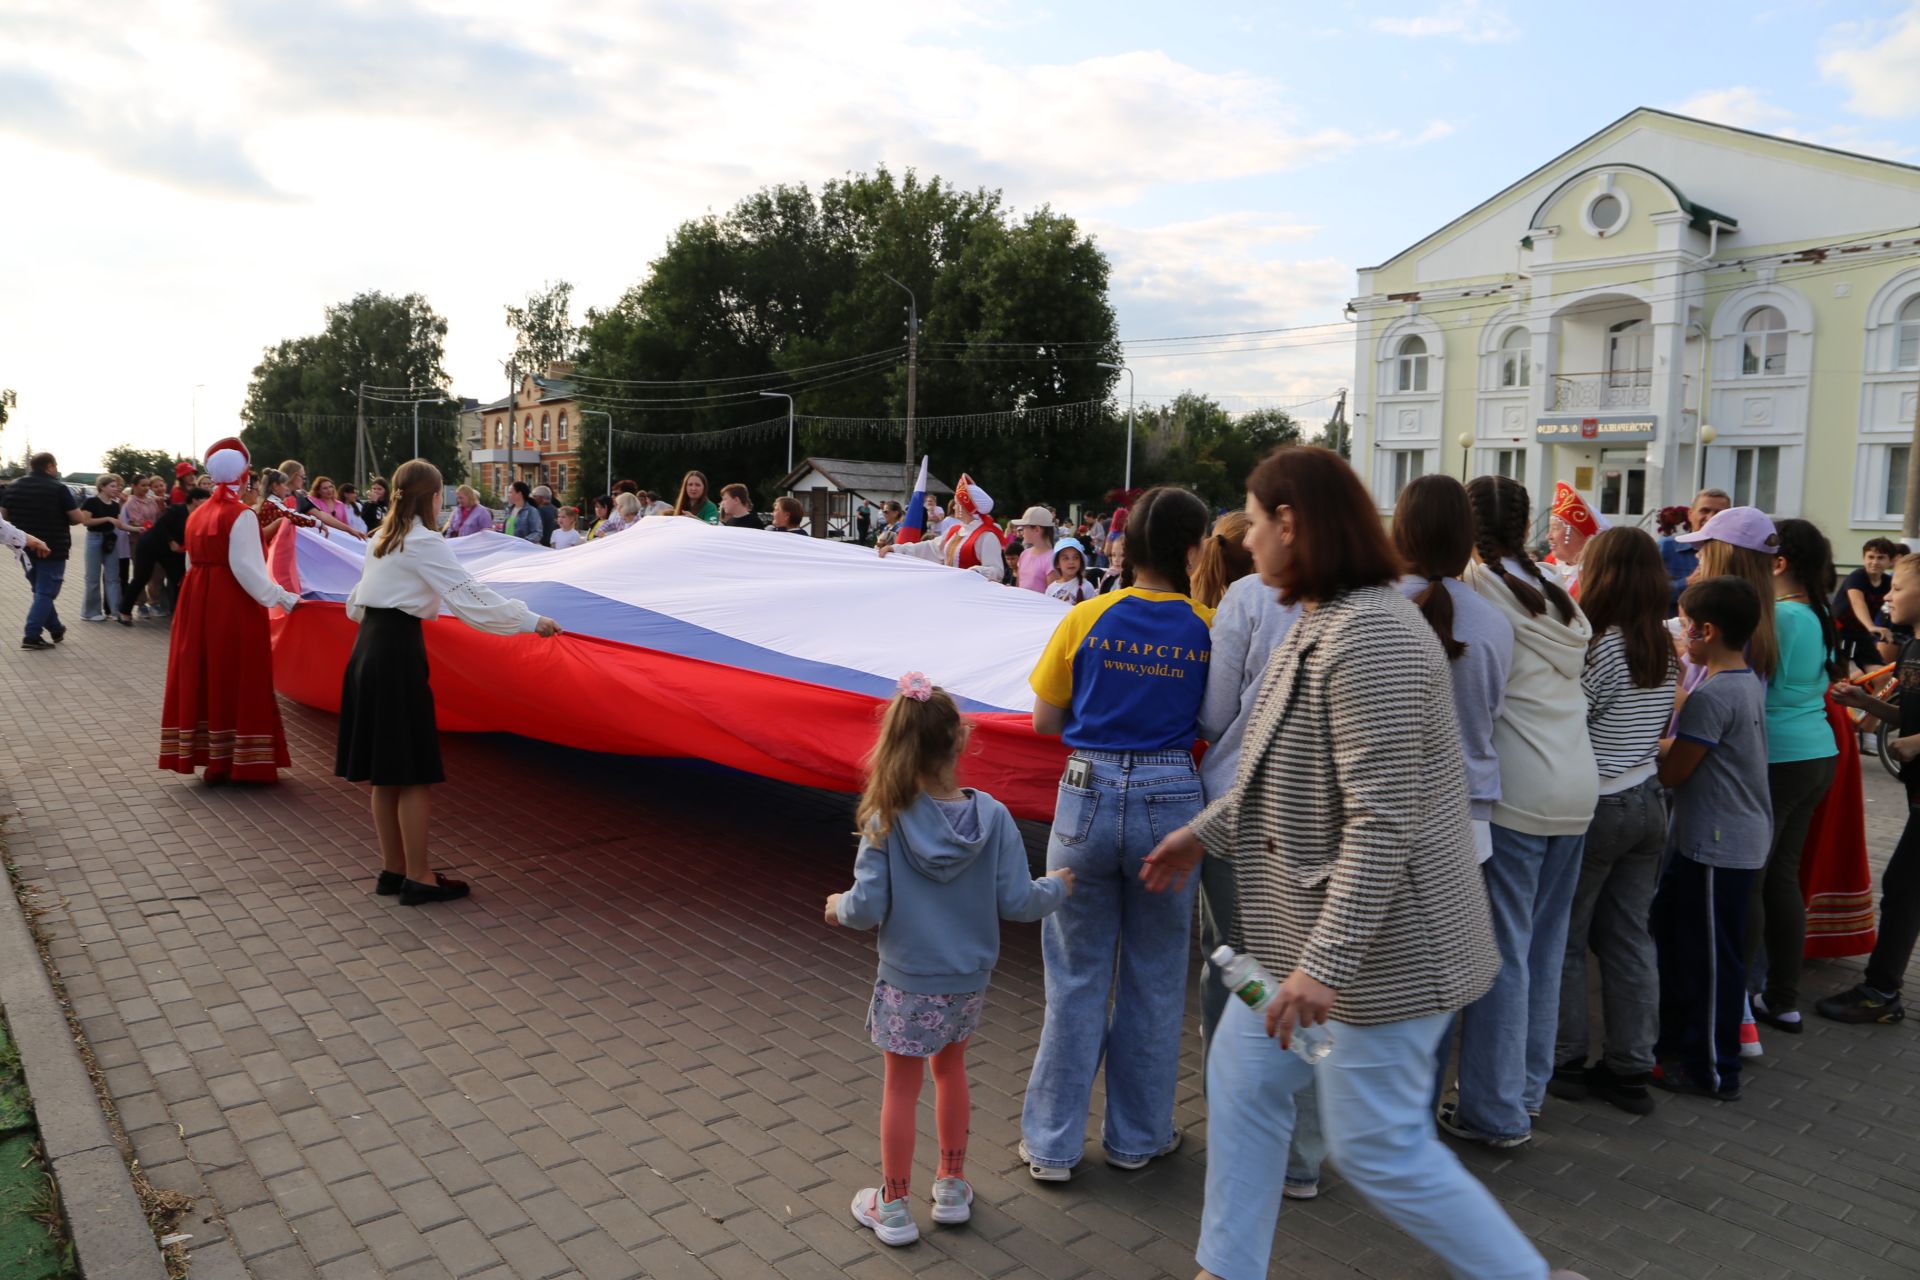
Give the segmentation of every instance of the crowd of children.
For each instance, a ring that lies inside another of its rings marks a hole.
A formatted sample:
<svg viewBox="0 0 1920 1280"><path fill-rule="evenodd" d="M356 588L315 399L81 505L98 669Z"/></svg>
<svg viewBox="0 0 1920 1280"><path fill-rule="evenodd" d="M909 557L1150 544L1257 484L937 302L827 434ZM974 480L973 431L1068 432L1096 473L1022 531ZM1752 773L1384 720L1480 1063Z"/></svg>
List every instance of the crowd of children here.
<svg viewBox="0 0 1920 1280"><path fill-rule="evenodd" d="M1801 863L1835 856L1820 834L1822 805L1861 803L1835 785L1855 748L1842 706L1893 722L1897 758L1920 756L1920 699L1890 703L1841 678L1898 636L1901 683L1920 682L1920 559L1877 539L1837 590L1828 542L1813 525L1733 506L1674 539L1699 558L1672 618L1671 549L1637 528L1604 529L1577 549L1580 599L1527 551L1531 501L1515 480L1427 476L1407 486L1392 521L1404 592L1417 603L1452 671L1457 733L1500 976L1458 1016L1458 1091L1439 1090L1438 1125L1458 1138L1506 1149L1526 1144L1546 1098L1603 1100L1638 1115L1654 1109L1652 1087L1734 1101L1754 1022L1797 1035L1806 920ZM889 706L862 806L855 887L827 900L828 924L879 928L881 963L866 1022L885 1059L881 1185L858 1192L852 1215L890 1245L918 1238L910 1207L913 1109L928 1060L936 1082L940 1158L931 1197L934 1222L967 1220L965 1045L975 1029L998 948L1000 919L1045 920L1046 1020L1026 1099L1021 1156L1036 1181L1066 1181L1080 1159L1094 1076L1107 1070L1106 1159L1136 1169L1180 1145L1171 1117L1194 893L1139 894L1142 860L1156 842L1233 784L1239 738L1299 616L1250 573L1245 517L1209 523L1192 495L1164 488L1141 497L1128 522L1135 564L1125 587L1090 584L1087 545L1026 513L1017 577L1074 605L1034 674L1036 731L1065 734L1072 753L1060 788L1046 878L1032 879L1006 809L957 781L966 723L949 697L916 673ZM1842 1023L1898 1022L1902 979L1920 933L1920 823L1910 822L1885 875L1878 942L1861 983L1813 1006ZM1191 662L1182 679L1151 679L1079 657L1114 627ZM1201 863L1199 919L1207 945L1233 935L1233 871ZM1286 1195L1313 1196L1322 1153L1315 1125L1294 1131ZM1588 954L1598 963L1604 1041L1589 1050ZM1443 1084L1457 1046L1449 1036L1434 1067ZM1200 767L1189 750L1197 735L1216 744ZM1210 1027L1224 996L1202 987ZM1920 768L1906 782L1920 806Z"/></svg>

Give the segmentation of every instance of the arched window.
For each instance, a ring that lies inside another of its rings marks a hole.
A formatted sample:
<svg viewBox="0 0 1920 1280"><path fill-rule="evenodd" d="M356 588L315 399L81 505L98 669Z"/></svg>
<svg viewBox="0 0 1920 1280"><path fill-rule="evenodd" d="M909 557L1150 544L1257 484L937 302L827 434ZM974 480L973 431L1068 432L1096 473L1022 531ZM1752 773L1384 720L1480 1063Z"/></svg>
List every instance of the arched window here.
<svg viewBox="0 0 1920 1280"><path fill-rule="evenodd" d="M543 412L540 421L540 439L542 443L548 442L550 438L549 432L550 426L549 414Z"/></svg>
<svg viewBox="0 0 1920 1280"><path fill-rule="evenodd" d="M1899 312L1896 336L1897 368L1910 369L1920 368L1920 294L1905 302Z"/></svg>
<svg viewBox="0 0 1920 1280"><path fill-rule="evenodd" d="M559 413L557 423L557 436L559 441L564 442L568 440L568 419L567 414L564 410Z"/></svg>
<svg viewBox="0 0 1920 1280"><path fill-rule="evenodd" d="M1787 373L1787 324L1783 312L1771 305L1755 308L1746 318L1742 325L1741 376L1781 375Z"/></svg>
<svg viewBox="0 0 1920 1280"><path fill-rule="evenodd" d="M503 447L504 443L503 433L504 429L504 419L496 419L493 424L493 442L495 448Z"/></svg>
<svg viewBox="0 0 1920 1280"><path fill-rule="evenodd" d="M1524 388L1530 386L1531 348L1530 335L1526 329L1516 326L1503 336L1499 356L1499 386L1503 388Z"/></svg>
<svg viewBox="0 0 1920 1280"><path fill-rule="evenodd" d="M533 420L532 416L529 412L525 417L523 424L523 431L525 443L529 445L533 444Z"/></svg>
<svg viewBox="0 0 1920 1280"><path fill-rule="evenodd" d="M1411 335L1402 340L1397 350L1396 390L1400 392L1425 392L1428 387L1428 355L1427 346L1423 338L1417 335Z"/></svg>

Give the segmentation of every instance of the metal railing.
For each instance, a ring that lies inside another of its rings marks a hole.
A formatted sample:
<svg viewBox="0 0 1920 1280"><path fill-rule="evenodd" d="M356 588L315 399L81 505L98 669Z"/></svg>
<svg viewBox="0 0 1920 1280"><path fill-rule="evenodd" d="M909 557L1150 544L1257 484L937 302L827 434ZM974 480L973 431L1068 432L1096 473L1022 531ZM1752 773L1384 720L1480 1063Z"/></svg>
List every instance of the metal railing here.
<svg viewBox="0 0 1920 1280"><path fill-rule="evenodd" d="M1593 373L1557 375L1553 377L1552 412L1564 412L1584 409L1643 408L1651 404L1651 368Z"/></svg>

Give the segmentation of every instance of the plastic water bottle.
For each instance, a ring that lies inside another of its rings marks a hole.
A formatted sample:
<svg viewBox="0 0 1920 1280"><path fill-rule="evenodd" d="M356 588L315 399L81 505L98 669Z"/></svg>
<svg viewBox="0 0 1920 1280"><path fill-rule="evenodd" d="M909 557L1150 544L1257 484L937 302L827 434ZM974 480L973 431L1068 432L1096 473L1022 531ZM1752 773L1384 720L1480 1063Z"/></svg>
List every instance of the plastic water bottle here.
<svg viewBox="0 0 1920 1280"><path fill-rule="evenodd" d="M1279 985L1254 956L1235 953L1224 944L1212 953L1211 960L1218 967L1223 984L1257 1014L1263 1014L1278 993ZM1311 1066L1326 1058L1333 1048L1333 1036L1325 1024L1303 1024L1295 1027L1290 1038L1290 1050Z"/></svg>

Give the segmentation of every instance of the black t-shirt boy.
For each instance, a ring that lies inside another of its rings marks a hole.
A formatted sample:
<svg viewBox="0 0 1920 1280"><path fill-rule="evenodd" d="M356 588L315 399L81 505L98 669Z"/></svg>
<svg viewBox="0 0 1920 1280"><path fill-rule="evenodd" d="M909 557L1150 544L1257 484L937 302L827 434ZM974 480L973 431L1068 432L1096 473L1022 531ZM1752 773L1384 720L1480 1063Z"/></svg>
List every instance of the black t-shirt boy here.
<svg viewBox="0 0 1920 1280"><path fill-rule="evenodd" d="M1892 584L1892 572L1883 573L1878 585L1874 584L1864 568L1856 568L1843 580L1831 604L1831 613L1841 634L1850 639L1866 639L1870 633L1860 623L1853 608L1850 594L1851 590L1860 590L1865 598L1869 617L1879 623L1882 606Z"/></svg>

